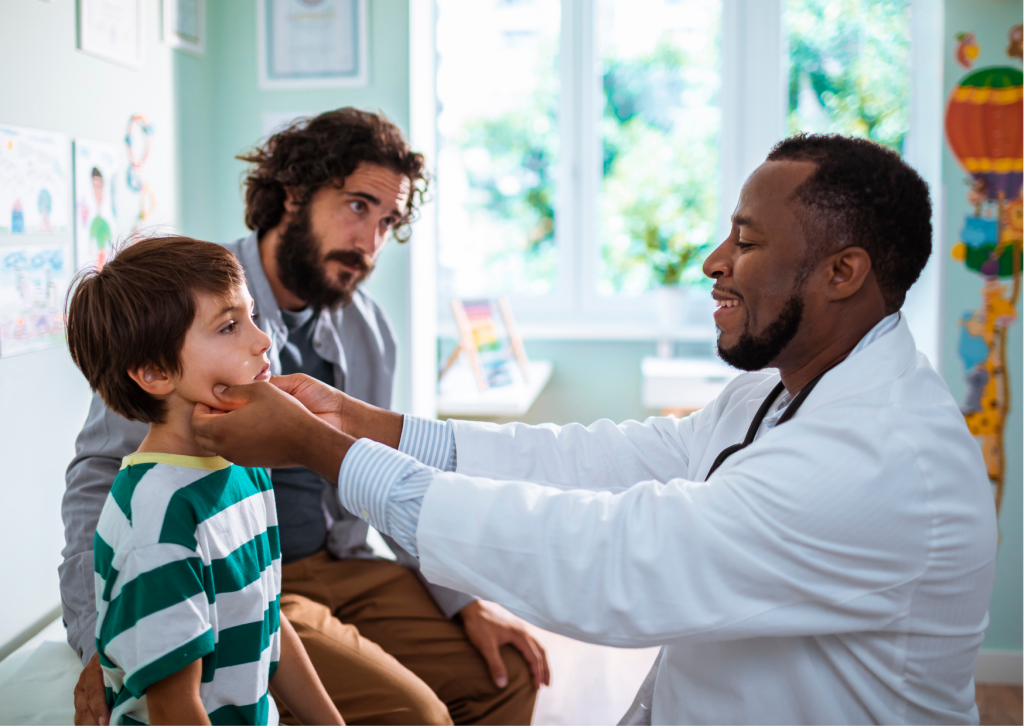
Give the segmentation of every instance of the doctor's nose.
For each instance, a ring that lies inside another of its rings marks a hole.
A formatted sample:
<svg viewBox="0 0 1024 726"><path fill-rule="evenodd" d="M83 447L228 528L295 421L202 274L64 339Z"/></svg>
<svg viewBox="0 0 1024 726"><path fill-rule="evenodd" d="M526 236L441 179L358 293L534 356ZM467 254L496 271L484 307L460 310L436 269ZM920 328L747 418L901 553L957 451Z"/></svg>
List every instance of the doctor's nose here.
<svg viewBox="0 0 1024 726"><path fill-rule="evenodd" d="M731 275L731 261L729 255L724 251L728 244L728 239L721 244L706 258L702 267L703 274L708 277L714 279Z"/></svg>

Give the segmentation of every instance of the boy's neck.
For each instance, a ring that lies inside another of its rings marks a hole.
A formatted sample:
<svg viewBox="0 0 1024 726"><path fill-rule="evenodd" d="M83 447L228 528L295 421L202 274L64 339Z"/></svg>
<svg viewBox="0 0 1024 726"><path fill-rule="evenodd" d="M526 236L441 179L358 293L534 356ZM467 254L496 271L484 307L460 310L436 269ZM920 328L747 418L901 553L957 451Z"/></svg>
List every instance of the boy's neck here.
<svg viewBox="0 0 1024 726"><path fill-rule="evenodd" d="M191 418L194 405L177 399L173 396L166 401L167 409L164 422L151 424L148 433L137 451L148 453L158 453L202 457L216 456L201 447L196 439L191 427Z"/></svg>

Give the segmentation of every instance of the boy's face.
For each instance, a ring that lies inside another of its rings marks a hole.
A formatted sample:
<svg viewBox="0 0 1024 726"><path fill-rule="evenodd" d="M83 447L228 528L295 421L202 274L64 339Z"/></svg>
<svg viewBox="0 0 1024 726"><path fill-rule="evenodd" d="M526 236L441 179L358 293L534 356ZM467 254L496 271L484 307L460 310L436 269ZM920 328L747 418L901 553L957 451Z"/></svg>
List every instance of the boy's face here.
<svg viewBox="0 0 1024 726"><path fill-rule="evenodd" d="M181 352L181 373L174 378L175 395L191 404L201 402L215 408L219 401L213 394L213 387L221 383L228 386L269 380L271 374L267 352L271 344L271 338L256 326L253 317L253 301L243 283L225 296L202 293L196 294L197 310L192 325L186 335Z"/></svg>

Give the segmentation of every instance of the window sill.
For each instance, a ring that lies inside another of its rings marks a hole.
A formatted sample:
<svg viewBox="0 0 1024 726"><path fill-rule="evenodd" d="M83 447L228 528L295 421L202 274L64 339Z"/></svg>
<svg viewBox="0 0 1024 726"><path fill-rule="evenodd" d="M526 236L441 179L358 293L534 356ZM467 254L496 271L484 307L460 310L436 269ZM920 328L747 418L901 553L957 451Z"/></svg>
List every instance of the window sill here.
<svg viewBox="0 0 1024 726"><path fill-rule="evenodd" d="M585 341L624 341L653 342L663 340L670 340L676 342L714 342L717 336L715 326L684 326L666 332L654 325L635 325L620 323L556 323L521 323L518 328L524 340ZM458 338L458 332L454 324L443 322L438 325L438 338L452 340Z"/></svg>

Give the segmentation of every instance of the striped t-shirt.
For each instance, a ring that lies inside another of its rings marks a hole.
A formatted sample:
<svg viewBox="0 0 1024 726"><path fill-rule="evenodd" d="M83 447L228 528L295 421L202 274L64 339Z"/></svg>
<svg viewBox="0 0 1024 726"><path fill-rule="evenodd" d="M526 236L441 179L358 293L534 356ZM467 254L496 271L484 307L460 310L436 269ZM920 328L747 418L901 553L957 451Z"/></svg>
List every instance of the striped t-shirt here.
<svg viewBox="0 0 1024 726"><path fill-rule="evenodd" d="M145 688L202 658L201 701L213 724L266 724L269 712L268 685L279 660L280 550L273 489L266 470L234 466L220 457L197 457L139 452L126 457L101 512L94 543L97 611L97 649L104 676L112 724L149 723Z"/></svg>

